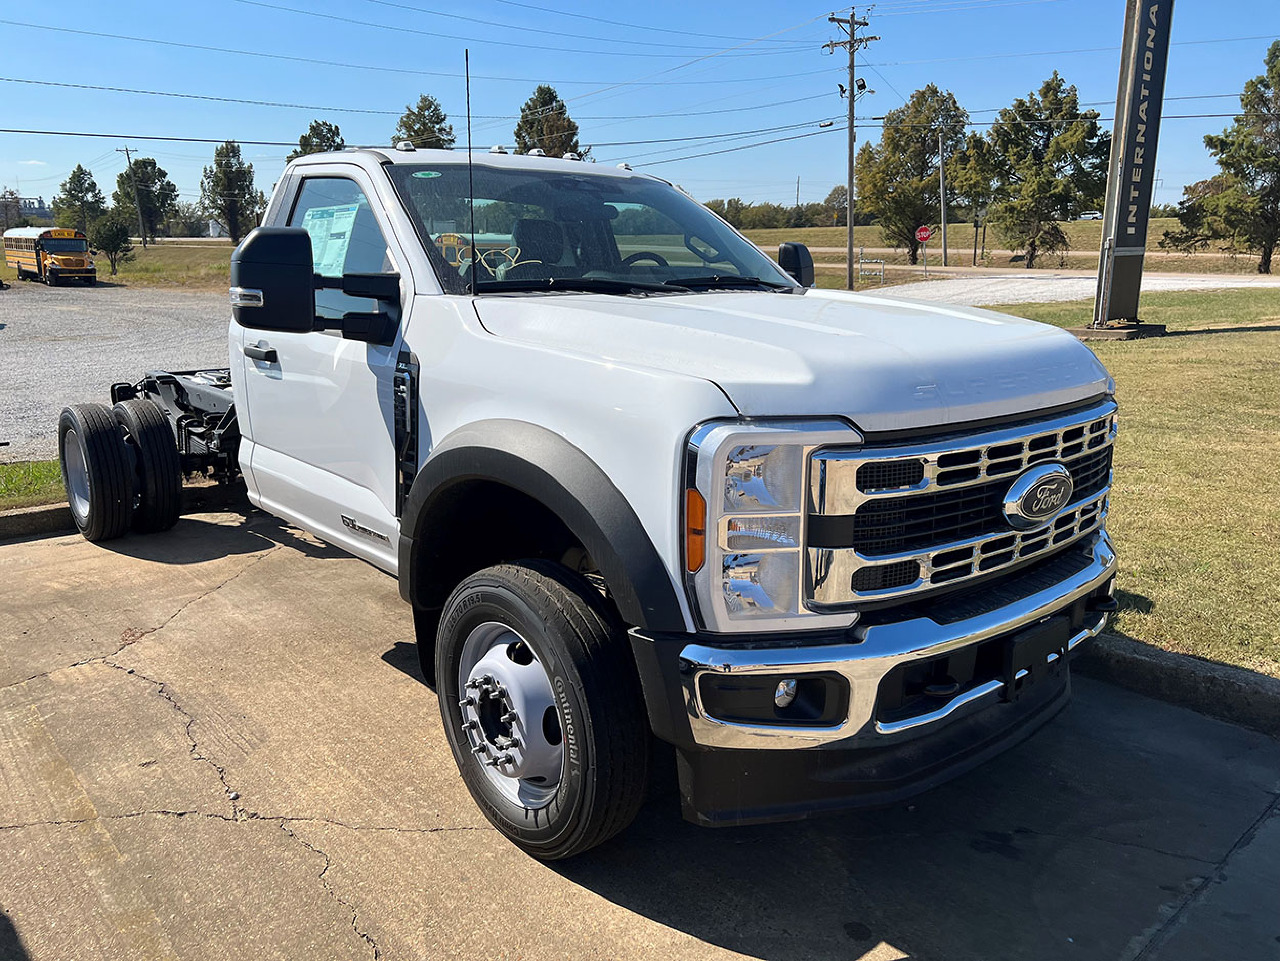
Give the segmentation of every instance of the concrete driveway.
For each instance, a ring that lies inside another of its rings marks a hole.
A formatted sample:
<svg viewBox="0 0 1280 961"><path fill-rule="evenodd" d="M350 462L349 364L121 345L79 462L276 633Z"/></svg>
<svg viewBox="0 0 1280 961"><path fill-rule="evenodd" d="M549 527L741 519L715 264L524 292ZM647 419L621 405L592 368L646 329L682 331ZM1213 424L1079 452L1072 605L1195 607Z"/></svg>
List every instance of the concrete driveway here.
<svg viewBox="0 0 1280 961"><path fill-rule="evenodd" d="M1273 740L1093 682L1078 680L1074 705L1028 743L949 786L888 810L769 827L709 831L681 823L671 786L660 787L634 827L616 841L571 863L547 866L527 858L490 829L466 795L448 752L432 693L417 676L409 616L391 579L258 513L192 515L167 534L94 546L72 536L0 545L0 955L5 959L268 959L549 958L974 959L1259 959L1280 957L1280 746Z"/></svg>

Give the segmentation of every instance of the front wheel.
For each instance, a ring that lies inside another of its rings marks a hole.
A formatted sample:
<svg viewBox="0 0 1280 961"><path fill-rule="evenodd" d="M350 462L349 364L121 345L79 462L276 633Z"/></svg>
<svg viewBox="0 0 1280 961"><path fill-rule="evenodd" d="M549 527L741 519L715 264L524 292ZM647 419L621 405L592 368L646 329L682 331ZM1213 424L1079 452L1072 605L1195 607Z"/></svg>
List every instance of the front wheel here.
<svg viewBox="0 0 1280 961"><path fill-rule="evenodd" d="M475 801L492 824L526 852L542 860L564 859L592 848L624 829L633 820L644 798L648 775L649 731L637 674L625 635L589 582L560 565L537 559L485 569L465 579L445 603L436 646L437 689L445 729L461 774Z"/></svg>

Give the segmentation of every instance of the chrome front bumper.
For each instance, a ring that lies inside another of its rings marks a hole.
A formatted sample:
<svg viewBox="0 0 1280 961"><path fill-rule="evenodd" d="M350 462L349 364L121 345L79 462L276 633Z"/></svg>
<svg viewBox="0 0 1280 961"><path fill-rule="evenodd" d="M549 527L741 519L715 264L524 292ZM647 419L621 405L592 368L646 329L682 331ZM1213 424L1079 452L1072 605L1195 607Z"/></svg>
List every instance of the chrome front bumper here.
<svg viewBox="0 0 1280 961"><path fill-rule="evenodd" d="M898 740L908 740L936 724L980 710L1004 694L1004 680L990 680L956 694L933 712L887 723L873 719L880 682L892 669L906 663L936 657L1036 623L1096 591L1114 575L1117 557L1104 530L1092 541L1090 562L1075 575L994 611L944 624L925 617L852 629L856 642L798 647L721 648L699 644L686 645L680 652L680 678L694 742L705 747L743 749L810 748L839 741L854 746L890 745ZM825 726L788 726L744 723L716 718L705 709L701 695L701 679L708 675L806 675L820 672L842 675L850 689L847 715L839 723ZM1070 640L1069 649L1100 633L1106 625L1107 613L1090 612L1083 628Z"/></svg>

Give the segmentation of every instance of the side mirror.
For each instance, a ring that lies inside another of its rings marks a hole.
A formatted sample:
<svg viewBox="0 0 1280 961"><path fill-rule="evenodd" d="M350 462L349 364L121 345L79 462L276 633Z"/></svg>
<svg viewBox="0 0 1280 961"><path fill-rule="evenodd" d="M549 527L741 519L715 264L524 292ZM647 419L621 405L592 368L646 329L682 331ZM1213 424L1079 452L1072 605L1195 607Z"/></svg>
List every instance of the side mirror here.
<svg viewBox="0 0 1280 961"><path fill-rule="evenodd" d="M779 245L778 263L780 267L794 278L798 284L806 288L815 286L815 269L813 257L805 244L796 242L786 242Z"/></svg>
<svg viewBox="0 0 1280 961"><path fill-rule="evenodd" d="M231 260L231 303L236 322L247 328L288 332L308 332L313 330L316 311L311 240L309 234L302 228L259 227L250 232L233 253Z"/></svg>

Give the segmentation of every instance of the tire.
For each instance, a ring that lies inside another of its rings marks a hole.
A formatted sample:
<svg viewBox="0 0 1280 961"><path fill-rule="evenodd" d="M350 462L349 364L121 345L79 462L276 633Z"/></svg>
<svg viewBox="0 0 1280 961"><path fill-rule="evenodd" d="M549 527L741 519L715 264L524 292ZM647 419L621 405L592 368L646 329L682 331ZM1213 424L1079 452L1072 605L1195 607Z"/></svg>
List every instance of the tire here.
<svg viewBox="0 0 1280 961"><path fill-rule="evenodd" d="M132 527L141 534L171 529L179 519L182 478L180 459L173 433L165 413L153 402L139 397L117 403L113 409L114 418L124 432L125 443L133 448L135 467L133 481L135 500L132 518Z"/></svg>
<svg viewBox="0 0 1280 961"><path fill-rule="evenodd" d="M436 646L435 671L442 718L459 770L474 800L491 823L519 847L539 860L562 860L593 848L630 825L646 795L650 745L648 721L629 642L597 592L586 580L561 565L539 559L487 568L463 580L444 605Z"/></svg>
<svg viewBox="0 0 1280 961"><path fill-rule="evenodd" d="M97 542L116 538L127 532L131 522L133 495L133 459L110 409L101 404L81 404L64 408L59 419L59 450L62 475L73 517L77 527L87 540Z"/></svg>
<svg viewBox="0 0 1280 961"><path fill-rule="evenodd" d="M60 282L57 276L51 273L46 273L46 282L48 286L53 287L59 286Z"/></svg>

